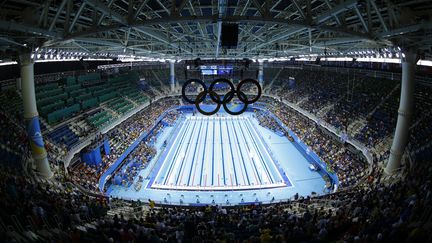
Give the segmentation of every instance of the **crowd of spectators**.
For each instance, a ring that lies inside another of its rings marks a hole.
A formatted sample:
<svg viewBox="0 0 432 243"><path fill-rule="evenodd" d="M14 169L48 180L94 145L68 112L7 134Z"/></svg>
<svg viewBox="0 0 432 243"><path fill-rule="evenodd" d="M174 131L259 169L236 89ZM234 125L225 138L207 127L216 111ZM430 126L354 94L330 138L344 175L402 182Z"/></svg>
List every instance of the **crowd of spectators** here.
<svg viewBox="0 0 432 243"><path fill-rule="evenodd" d="M388 157L389 141L393 134L396 125L400 93L400 84L394 80L382 79L361 75L355 75L347 73L336 73L327 71L290 69L283 69L277 79L272 84L270 93L277 96L286 101L296 104L301 108L315 115L323 121L333 126L338 130L357 140L376 153L376 156L384 160ZM429 146L422 134L429 134L432 128L430 124L430 109L432 102L431 89L428 85L417 83L415 90L415 108L412 113L411 140L411 148ZM295 79L294 85L287 81L287 76Z"/></svg>
<svg viewBox="0 0 432 243"><path fill-rule="evenodd" d="M296 201L278 204L228 207L213 206L201 207L156 207L145 212L133 213L133 217L127 218L121 215L110 216L109 212L111 203L107 198L85 195L81 191L60 182L51 184L43 183L34 183L31 179L20 172L1 165L0 175L2 179L0 183L0 211L2 223L0 234L3 242L185 242L427 242L431 240L431 228L427 220L431 215L432 195L431 190L432 168L429 161L420 162L398 181L382 179L380 170L376 167L368 180L351 189L315 198L301 198Z"/></svg>
<svg viewBox="0 0 432 243"><path fill-rule="evenodd" d="M77 188L69 186L65 183L56 181L51 183L44 183L37 181L31 176L26 174L20 169L13 167L7 161L3 161L0 165L0 217L1 223L0 236L2 242L69 242L73 240L74 234L78 231L77 226L83 225L104 216L108 208L108 200L104 197L96 197L84 195Z"/></svg>
<svg viewBox="0 0 432 243"><path fill-rule="evenodd" d="M354 150L349 149L349 145L347 145L338 141L332 136L321 129L321 127L309 119L301 115L289 107L278 101L273 100L267 108L269 110L274 114L305 143L311 150L315 152L328 167L338 175L340 187L346 187L355 185L358 181L366 175L366 166L363 156L355 153ZM257 112L256 116L259 120L261 124L275 131L281 131L282 129L276 120L262 112Z"/></svg>
<svg viewBox="0 0 432 243"><path fill-rule="evenodd" d="M82 162L78 162L77 166L71 166L69 171L70 179L87 189L93 191L97 191L99 180L103 173L114 164L117 160L132 143L142 134L149 131L154 126L157 119L161 115L172 106L178 105L178 101L173 99L165 99L152 104L123 122L108 132L103 138L108 137L111 149L110 153L106 155L102 155L102 162L98 165L87 165ZM168 112L167 121L170 122L174 122L179 112ZM153 148L147 148L149 153L154 154ZM94 141L99 142L100 138ZM88 146L92 148L93 144ZM140 151L140 147L136 148Z"/></svg>
<svg viewBox="0 0 432 243"><path fill-rule="evenodd" d="M178 105L178 100L172 99L164 99L152 104L129 118L108 132L104 137L108 137L111 149L110 153L102 156L102 162L97 166L86 165L79 161L77 166L71 166L69 172L71 180L89 190L97 190L100 176L110 167L111 167L130 145L142 134L146 132L150 132L150 130L155 124L158 117L172 106ZM173 121L177 113L174 112L173 114L169 116L168 121Z"/></svg>
<svg viewBox="0 0 432 243"><path fill-rule="evenodd" d="M147 167L149 163L156 154L157 150L153 145L157 140L157 136L164 126L159 123L153 130L150 136L141 141L137 147L124 159L125 162L123 166L119 167L113 174L114 175L111 179L111 184L116 185L128 186L132 183L139 172Z"/></svg>
<svg viewBox="0 0 432 243"><path fill-rule="evenodd" d="M334 126L338 129L346 132L349 125L350 124L357 119L362 118L366 118L373 109L381 103L386 97L397 85L393 80L379 79L373 79L365 76L364 78L356 80L353 84L352 90L348 90L346 95L335 103L333 108L324 116L324 120Z"/></svg>
<svg viewBox="0 0 432 243"><path fill-rule="evenodd" d="M430 156L419 156L413 167L398 179L382 179L382 171L374 165L372 172L365 181L358 180L366 169L359 156L351 151L348 146L335 140L316 124L279 102L274 101L267 107L305 143L337 172L342 186L350 188L315 199L307 198L282 204L246 206L226 208L217 206L186 208L157 207L144 214L137 215L135 219L127 219L120 215L111 216L107 212L110 208L110 200L102 196L88 195L67 182L55 180L50 183L39 181L23 172L21 168L4 165L7 161L0 162L0 236L3 242L292 242L432 242L430 221L432 214L432 171ZM143 132L153 125L154 120L175 102L170 101L154 104L121 124L107 135L115 143L111 155L103 158L107 167ZM0 112L0 129L8 132L0 135L1 143L19 153L29 151L24 133L7 113ZM410 144L418 147L423 139L428 138L425 131L430 131L429 113L424 109L420 120L414 117ZM373 146L380 135L367 135L369 131L388 128L389 124L380 123L370 126L379 118L369 118L369 122L359 139ZM71 176L72 180L81 180L93 186L96 175L85 177L82 172ZM280 129L274 121L263 114L259 114L262 124L272 129ZM393 114L395 101L384 102L378 112ZM316 113L316 106L329 104L312 99L312 104L304 104L303 108ZM138 155L151 153L151 149L144 146ZM330 100L335 102L334 94L329 94ZM328 99L319 95L320 99Z"/></svg>
<svg viewBox="0 0 432 243"><path fill-rule="evenodd" d="M26 155L30 152L27 145L28 143L28 139L25 130L17 126L13 119L7 114L0 110L0 144L6 148L13 150L17 153Z"/></svg>
<svg viewBox="0 0 432 243"><path fill-rule="evenodd" d="M162 120L164 123L170 126L174 125L174 124L178 119L179 117L182 113L183 112L176 109L174 110L172 110L165 115Z"/></svg>
<svg viewBox="0 0 432 243"><path fill-rule="evenodd" d="M283 72L283 77L293 77L295 80L295 88L288 88L286 83L281 83L281 88L278 90L282 98L293 103L297 103L303 100L299 105L304 109L312 113L316 113L321 109L335 102L345 94L346 90L346 80L354 77L344 74L333 75L327 72L312 72L305 70L292 70L288 69ZM291 89L292 92L286 92Z"/></svg>

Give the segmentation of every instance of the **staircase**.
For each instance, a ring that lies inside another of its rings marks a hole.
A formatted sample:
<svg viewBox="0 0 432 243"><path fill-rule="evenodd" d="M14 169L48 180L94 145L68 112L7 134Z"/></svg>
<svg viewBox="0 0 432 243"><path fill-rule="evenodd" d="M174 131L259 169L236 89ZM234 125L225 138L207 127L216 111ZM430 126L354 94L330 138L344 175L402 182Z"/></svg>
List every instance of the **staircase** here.
<svg viewBox="0 0 432 243"><path fill-rule="evenodd" d="M397 84L381 101L368 115L368 116L372 116L372 114L374 114L376 110L380 108L393 93L397 91L400 86L400 84Z"/></svg>
<svg viewBox="0 0 432 243"><path fill-rule="evenodd" d="M272 87L275 80L277 80L277 79L282 71L283 71L284 68L281 68L276 74L271 81L269 85L265 88L264 92L268 92L268 89L269 91Z"/></svg>
<svg viewBox="0 0 432 243"><path fill-rule="evenodd" d="M43 124L47 131L51 131L54 129L45 121L46 120L41 117L39 117L39 119L40 123L41 123Z"/></svg>
<svg viewBox="0 0 432 243"><path fill-rule="evenodd" d="M362 118L361 118L354 121L348 125L347 131L350 136L353 137L357 134L365 127L367 123L366 119Z"/></svg>
<svg viewBox="0 0 432 243"><path fill-rule="evenodd" d="M163 94L158 90L152 86L149 86L149 87L153 92L154 94L155 92L156 96L163 96Z"/></svg>
<svg viewBox="0 0 432 243"><path fill-rule="evenodd" d="M296 104L297 106L301 106L299 105L302 104L304 102L308 100L309 96L306 95L306 96L299 100Z"/></svg>
<svg viewBox="0 0 432 243"><path fill-rule="evenodd" d="M432 141L429 141L429 142L414 150L412 153L415 154L421 151L432 147Z"/></svg>
<svg viewBox="0 0 432 243"><path fill-rule="evenodd" d="M167 92L168 88L162 81L154 70L153 69L149 71L151 71L151 72L159 83L161 84L161 88L162 88L164 92Z"/></svg>
<svg viewBox="0 0 432 243"><path fill-rule="evenodd" d="M387 136L378 143L376 144L374 148L371 149L371 151L378 155L382 155L386 152L390 150L393 138L392 136Z"/></svg>
<svg viewBox="0 0 432 243"><path fill-rule="evenodd" d="M115 111L110 108L106 105L103 105L102 108L107 111L111 113L113 116L114 117L119 117L120 115Z"/></svg>
<svg viewBox="0 0 432 243"><path fill-rule="evenodd" d="M331 104L326 106L320 109L317 113L317 117L321 117L321 118L325 116L328 112L334 108L335 103L333 103Z"/></svg>
<svg viewBox="0 0 432 243"><path fill-rule="evenodd" d="M125 96L123 98L133 104L135 108L136 107L140 105L133 100Z"/></svg>

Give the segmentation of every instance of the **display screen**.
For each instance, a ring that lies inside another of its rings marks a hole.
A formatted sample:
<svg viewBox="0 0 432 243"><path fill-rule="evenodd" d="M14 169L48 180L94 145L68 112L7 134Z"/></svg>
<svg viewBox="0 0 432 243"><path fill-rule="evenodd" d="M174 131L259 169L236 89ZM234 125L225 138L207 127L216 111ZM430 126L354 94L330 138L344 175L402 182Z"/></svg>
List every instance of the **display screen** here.
<svg viewBox="0 0 432 243"><path fill-rule="evenodd" d="M215 69L216 70L210 69L202 69L201 71L202 75L217 75L217 70Z"/></svg>
<svg viewBox="0 0 432 243"><path fill-rule="evenodd" d="M204 66L200 66L201 71L202 75L231 75L233 70L233 69L232 65L226 66L221 66L211 65L207 66L203 65Z"/></svg>
<svg viewBox="0 0 432 243"><path fill-rule="evenodd" d="M218 72L217 70L218 75L231 75L233 70L233 68L230 64L229 66L218 66Z"/></svg>

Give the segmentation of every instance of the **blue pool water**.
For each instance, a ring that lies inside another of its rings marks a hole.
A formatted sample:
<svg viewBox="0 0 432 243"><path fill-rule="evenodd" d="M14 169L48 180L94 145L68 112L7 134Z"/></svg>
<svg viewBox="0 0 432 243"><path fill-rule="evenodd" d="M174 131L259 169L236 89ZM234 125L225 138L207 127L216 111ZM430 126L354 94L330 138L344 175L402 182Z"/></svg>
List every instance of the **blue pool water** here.
<svg viewBox="0 0 432 243"><path fill-rule="evenodd" d="M325 189L325 182L318 172L309 170L309 162L287 138L276 134L270 130L259 125L251 113L247 112L239 116L220 115L216 116L194 116L187 114L185 118L181 119L172 127L165 128L159 136L156 143L158 154L139 175L146 178L139 188L135 187L138 177L130 187L116 186L111 185L107 192L109 196L119 198L144 201L151 199L157 203L172 204L217 204L222 205L260 202L265 203L290 200L297 192L300 196L307 196L314 192L319 195L329 192ZM163 150L162 145L166 139L169 145Z"/></svg>

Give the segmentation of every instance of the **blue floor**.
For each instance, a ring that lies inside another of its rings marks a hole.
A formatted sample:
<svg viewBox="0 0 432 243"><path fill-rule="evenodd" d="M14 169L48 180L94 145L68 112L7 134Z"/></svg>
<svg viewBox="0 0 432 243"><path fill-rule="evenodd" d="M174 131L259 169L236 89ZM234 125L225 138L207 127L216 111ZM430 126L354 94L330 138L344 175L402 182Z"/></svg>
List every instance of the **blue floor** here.
<svg viewBox="0 0 432 243"><path fill-rule="evenodd" d="M249 125L249 129L256 129L262 140L269 150L281 174L285 174L289 183L284 187L260 189L238 190L227 190L172 190L156 188L151 187L160 170L165 171L164 160L165 156L169 155L169 148L162 150L161 148L164 141L177 137L181 132L183 120L172 127L165 128L163 132L159 135L156 145L158 153L147 168L138 174L146 178L138 192L133 185L127 188L120 186L110 186L107 193L112 197L133 200L147 201L149 199L156 201L158 203L181 205L194 204L208 204L229 205L258 202L265 203L285 201L291 198L297 193L301 196L308 196L313 192L319 195L326 193L324 179L316 172L310 171L308 167L309 163L305 157L296 149L286 137L282 137L265 128L258 125L258 121L249 114L245 113L243 116L250 121ZM191 165L187 168L192 168Z"/></svg>

